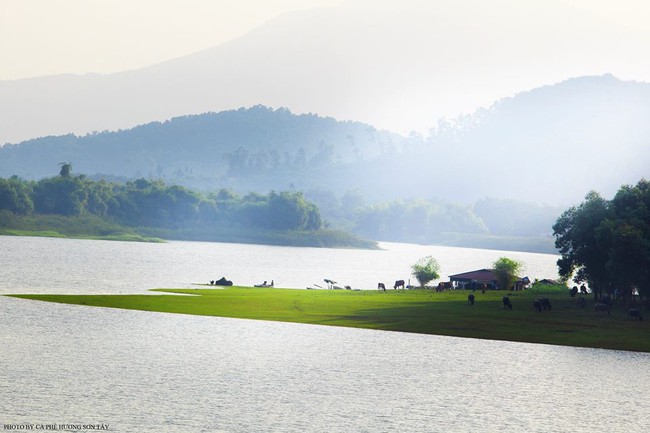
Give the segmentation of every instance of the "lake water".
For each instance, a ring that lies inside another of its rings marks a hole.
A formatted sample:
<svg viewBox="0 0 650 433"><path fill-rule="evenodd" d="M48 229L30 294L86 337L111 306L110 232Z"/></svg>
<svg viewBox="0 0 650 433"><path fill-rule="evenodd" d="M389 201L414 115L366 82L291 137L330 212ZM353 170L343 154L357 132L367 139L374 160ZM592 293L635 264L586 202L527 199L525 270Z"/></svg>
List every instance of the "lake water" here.
<svg viewBox="0 0 650 433"><path fill-rule="evenodd" d="M91 431L76 426L105 424L113 432L643 432L650 426L650 354L492 341L307 325L179 315L63 305L0 297L0 431L13 426L70 425L69 431ZM327 276L362 288L375 286L378 279L407 278L409 265L423 255L435 255L445 275L487 266L502 254L525 261L530 278L554 277L553 256L389 244L384 251L329 250L206 243L137 244L114 242L0 237L0 292L137 293L153 287L190 287L193 283L224 276L242 285L274 278L278 285L301 288Z"/></svg>
<svg viewBox="0 0 650 433"><path fill-rule="evenodd" d="M375 289L380 280L388 285L399 279L409 280L410 266L424 256L433 255L441 266L441 278L448 281L448 275L489 267L500 257L507 256L523 262L525 274L532 278L557 278L556 255L391 243L379 243L383 250L364 250L285 247L222 243L198 242L145 243L22 237L0 237L0 255L2 262L0 273L0 293L139 293L153 288L188 287L225 277L238 285L250 286L274 279L275 287L302 288L316 284L325 287L324 279L331 279L354 288Z"/></svg>

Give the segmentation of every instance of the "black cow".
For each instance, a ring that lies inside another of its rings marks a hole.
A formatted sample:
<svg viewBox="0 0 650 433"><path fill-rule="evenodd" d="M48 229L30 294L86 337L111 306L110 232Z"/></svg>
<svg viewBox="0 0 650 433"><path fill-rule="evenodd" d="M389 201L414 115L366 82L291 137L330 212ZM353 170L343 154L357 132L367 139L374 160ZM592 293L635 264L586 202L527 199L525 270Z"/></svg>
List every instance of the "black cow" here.
<svg viewBox="0 0 650 433"><path fill-rule="evenodd" d="M233 284L233 282L229 280L228 281L225 277L221 277L219 280L215 281L214 285L225 286L232 286Z"/></svg>
<svg viewBox="0 0 650 433"><path fill-rule="evenodd" d="M397 280L394 285L394 289L402 288L403 290L405 287L405 281L403 280Z"/></svg>
<svg viewBox="0 0 650 433"><path fill-rule="evenodd" d="M474 305L475 297L473 294L469 294L468 297L468 304L473 305Z"/></svg>
<svg viewBox="0 0 650 433"><path fill-rule="evenodd" d="M539 298L539 300L541 304L543 310L551 310L551 304L549 299L547 298Z"/></svg>
<svg viewBox="0 0 650 433"><path fill-rule="evenodd" d="M633 319L639 319L639 321L643 321L643 317L640 310L638 309L629 309L628 312L628 317L632 318Z"/></svg>
<svg viewBox="0 0 650 433"><path fill-rule="evenodd" d="M550 311L551 310L551 306L550 301L548 298L538 298L533 301L533 307L539 312L548 310Z"/></svg>
<svg viewBox="0 0 650 433"><path fill-rule="evenodd" d="M381 290L386 291L386 288L384 283L380 282L378 284L378 290Z"/></svg>
<svg viewBox="0 0 650 433"><path fill-rule="evenodd" d="M503 308L508 308L508 309L512 310L512 304L509 297L507 296L505 296L502 298Z"/></svg>
<svg viewBox="0 0 650 433"><path fill-rule="evenodd" d="M594 305L594 311L602 314L603 316L605 313L610 316L610 306L607 304L599 302Z"/></svg>

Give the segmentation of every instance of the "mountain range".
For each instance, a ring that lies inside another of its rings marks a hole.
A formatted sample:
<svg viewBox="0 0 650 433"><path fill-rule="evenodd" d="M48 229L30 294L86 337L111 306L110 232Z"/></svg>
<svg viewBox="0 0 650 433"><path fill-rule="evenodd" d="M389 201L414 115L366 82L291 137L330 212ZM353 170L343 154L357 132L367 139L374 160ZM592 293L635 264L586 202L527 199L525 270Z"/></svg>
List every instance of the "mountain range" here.
<svg viewBox="0 0 650 433"><path fill-rule="evenodd" d="M541 87L499 100L489 107L450 121L440 121L427 137L416 134L406 136L378 129L360 122L341 121L312 114L297 115L284 108L275 109L259 105L216 113L182 116L163 122L152 122L128 129L77 135L45 136L0 148L0 177L38 178L55 175L60 162L71 162L76 173L111 179L155 178L206 191L214 191L225 187L240 192L298 189L330 191L339 196L354 190L372 201L391 200L401 198L436 198L457 203L470 203L485 197L560 205L573 204L581 200L588 191L596 190L609 197L623 184L631 184L650 174L650 84L619 80L611 75L574 78L554 85Z"/></svg>
<svg viewBox="0 0 650 433"><path fill-rule="evenodd" d="M112 74L61 75L0 82L0 143L15 143L35 137L120 129L190 114L221 111L261 104L271 107L286 107L296 114L316 113L342 120L354 120L405 134L412 130L424 133L442 117L454 118L521 91L555 83L574 77L611 72L619 77L650 80L649 34L622 27L605 18L572 7L561 1L481 0L349 0L336 7L300 11L279 16L245 35L210 49L144 68Z"/></svg>

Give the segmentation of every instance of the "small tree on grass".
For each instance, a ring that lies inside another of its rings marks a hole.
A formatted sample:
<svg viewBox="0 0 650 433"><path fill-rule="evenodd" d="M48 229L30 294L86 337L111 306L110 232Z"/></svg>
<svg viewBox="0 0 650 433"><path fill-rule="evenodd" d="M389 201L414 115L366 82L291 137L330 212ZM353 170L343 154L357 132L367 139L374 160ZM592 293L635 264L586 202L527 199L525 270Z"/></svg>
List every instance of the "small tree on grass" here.
<svg viewBox="0 0 650 433"><path fill-rule="evenodd" d="M501 289L508 290L514 285L523 266L522 263L506 257L502 257L493 263L493 269Z"/></svg>
<svg viewBox="0 0 650 433"><path fill-rule="evenodd" d="M413 274L418 281L421 287L425 286L429 282L438 278L439 278L439 270L440 268L438 262L432 256L428 256L420 259L417 263L412 266L412 270Z"/></svg>

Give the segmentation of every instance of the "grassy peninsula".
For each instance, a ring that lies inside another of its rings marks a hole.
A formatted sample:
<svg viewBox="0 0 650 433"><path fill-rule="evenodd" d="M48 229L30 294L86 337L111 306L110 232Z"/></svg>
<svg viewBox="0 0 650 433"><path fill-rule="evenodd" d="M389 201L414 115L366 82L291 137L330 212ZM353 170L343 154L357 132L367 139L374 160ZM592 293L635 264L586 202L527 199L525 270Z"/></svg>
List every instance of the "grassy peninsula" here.
<svg viewBox="0 0 650 433"><path fill-rule="evenodd" d="M510 294L513 310L502 309L502 291L475 292L475 305L469 305L467 301L468 291L450 291L439 293L431 290L381 291L302 290L289 289L232 287L221 289L155 289L162 295L8 295L19 298L70 304L161 312L302 323L487 339L650 352L650 322L629 319L625 307L615 307L610 316L594 313L592 297L587 297L587 307L581 307L563 290L542 291L534 289ZM538 312L532 308L533 300L541 296L550 298L553 310ZM171 294L188 294L197 296L176 296Z"/></svg>

